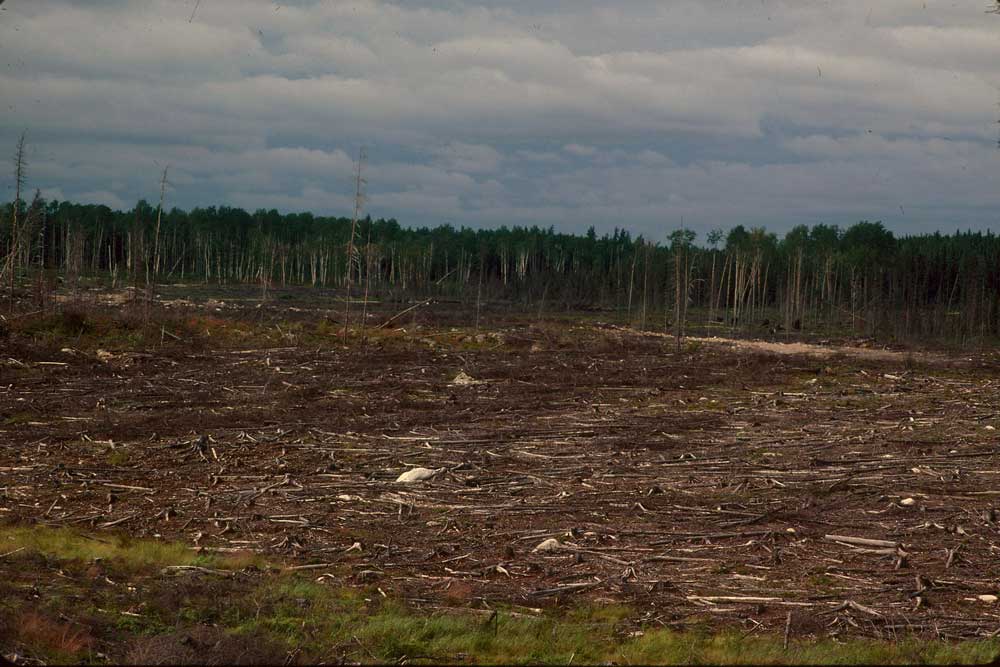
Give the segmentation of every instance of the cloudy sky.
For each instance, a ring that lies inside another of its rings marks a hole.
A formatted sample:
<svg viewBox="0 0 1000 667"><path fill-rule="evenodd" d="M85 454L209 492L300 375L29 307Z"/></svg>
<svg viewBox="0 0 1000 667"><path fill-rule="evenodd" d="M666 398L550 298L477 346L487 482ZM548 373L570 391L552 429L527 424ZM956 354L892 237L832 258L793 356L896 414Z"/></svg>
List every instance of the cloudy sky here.
<svg viewBox="0 0 1000 667"><path fill-rule="evenodd" d="M459 225L537 224L570 231L622 227L659 239L682 224L699 231L745 223L783 232L793 225L881 220L899 233L1000 226L1000 124L1000 16L986 13L987 0L698 0L510 0L506 2L425 0L7 0L0 8L0 153L12 154L19 133L28 130L28 185L51 197L129 207L140 197L156 200L161 167L170 165L168 203L186 208L216 204L347 215L352 204L352 164L360 147L367 146L368 213L415 225L449 222ZM0 175L0 198L14 198L8 167Z"/></svg>

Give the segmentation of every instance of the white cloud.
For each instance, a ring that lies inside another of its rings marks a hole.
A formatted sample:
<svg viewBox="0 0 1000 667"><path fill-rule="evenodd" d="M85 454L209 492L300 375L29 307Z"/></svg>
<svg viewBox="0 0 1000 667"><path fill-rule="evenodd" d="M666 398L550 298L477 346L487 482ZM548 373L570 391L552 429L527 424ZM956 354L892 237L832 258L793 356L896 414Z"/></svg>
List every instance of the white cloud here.
<svg viewBox="0 0 1000 667"><path fill-rule="evenodd" d="M572 143L564 146L563 150L573 155L581 157L589 157L597 154L598 151L594 147Z"/></svg>
<svg viewBox="0 0 1000 667"><path fill-rule="evenodd" d="M72 197L73 202L86 203L101 204L113 209L123 209L128 207L125 201L115 194L108 191L91 191L87 192L82 192Z"/></svg>

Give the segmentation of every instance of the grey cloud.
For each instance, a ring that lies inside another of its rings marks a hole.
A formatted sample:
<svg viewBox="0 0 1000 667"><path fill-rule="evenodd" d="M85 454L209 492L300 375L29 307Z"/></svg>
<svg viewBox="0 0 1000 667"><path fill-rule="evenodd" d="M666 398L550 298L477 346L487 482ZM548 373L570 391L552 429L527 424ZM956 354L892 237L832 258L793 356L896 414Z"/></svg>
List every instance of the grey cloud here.
<svg viewBox="0 0 1000 667"><path fill-rule="evenodd" d="M440 162L447 168L451 170L471 174L486 174L496 172L503 158L502 154L494 148L488 145L468 144L457 142L452 142L445 146L432 151L438 156Z"/></svg>
<svg viewBox="0 0 1000 667"><path fill-rule="evenodd" d="M0 25L0 83L6 112L0 117L0 151L26 127L34 152L29 177L50 195L124 206L141 197L154 198L161 166L171 164L171 201L183 206L222 204L348 214L351 204L353 159L360 145L369 145L369 211L415 224L551 224L567 229L625 226L658 238L682 217L694 229L743 223L783 230L797 223L881 218L901 230L995 225L998 199L989 177L995 156L1000 21L974 3L865 2L686 0L668 3L640 0L610 5L592 0L539 0L535 2L202 0L192 20L195 0L11 2ZM0 193L10 193L10 174L0 172Z"/></svg>

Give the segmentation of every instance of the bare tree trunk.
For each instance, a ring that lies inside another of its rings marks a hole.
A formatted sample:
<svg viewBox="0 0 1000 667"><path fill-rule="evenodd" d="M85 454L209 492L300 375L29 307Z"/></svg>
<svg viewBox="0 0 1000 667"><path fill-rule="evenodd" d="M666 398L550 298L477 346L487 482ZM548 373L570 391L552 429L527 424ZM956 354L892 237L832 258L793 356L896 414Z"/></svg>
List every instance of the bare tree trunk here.
<svg viewBox="0 0 1000 667"><path fill-rule="evenodd" d="M801 327L801 320L804 319L805 313L803 306L804 297L802 289L803 249L800 247L798 251L795 278L795 318L800 321Z"/></svg>
<svg viewBox="0 0 1000 667"><path fill-rule="evenodd" d="M362 185L364 181L362 176L363 166L366 156L365 148L363 146L359 151L359 158L356 166L355 175L356 190L355 195L354 209L347 251L346 296L345 303L345 317L343 335L346 340L349 326L352 277L354 261L354 245L357 223L363 200Z"/></svg>
<svg viewBox="0 0 1000 667"><path fill-rule="evenodd" d="M157 213L157 217L154 236L153 278L155 282L155 276L159 273L160 267L160 237L161 221L164 202L165 190L167 182L167 173L169 168L169 164L162 172L160 187L160 198Z"/></svg>
<svg viewBox="0 0 1000 667"><path fill-rule="evenodd" d="M9 277L9 310L13 313L14 305L15 281L17 265L18 240L19 224L18 217L19 213L21 189L24 185L26 164L25 153L25 141L26 133L22 132L18 141L15 153L15 197L12 217L10 246L6 269Z"/></svg>
<svg viewBox="0 0 1000 667"><path fill-rule="evenodd" d="M709 291L709 313L708 318L709 326L714 321L715 313L716 269L717 252L713 247L712 254L712 258L711 275Z"/></svg>
<svg viewBox="0 0 1000 667"><path fill-rule="evenodd" d="M368 301L371 279L371 234L372 222L370 221L368 225L365 258L365 286L363 304L363 310L361 328L362 345L365 345L365 330L367 314Z"/></svg>
<svg viewBox="0 0 1000 667"><path fill-rule="evenodd" d="M480 252L480 260L476 302L476 309L475 330L477 334L479 331L480 315L481 297L483 277L484 263L485 258L484 253Z"/></svg>
<svg viewBox="0 0 1000 667"><path fill-rule="evenodd" d="M679 242L675 254L675 306L674 310L675 320L674 322L676 345L678 353L681 348L681 338L682 334L681 317L681 309L682 287L681 281L682 267L682 246Z"/></svg>
<svg viewBox="0 0 1000 667"><path fill-rule="evenodd" d="M627 324L631 327L632 320L632 316L631 312L633 296L634 277L637 259L639 250L636 248L633 254L633 259L630 272L627 303Z"/></svg>
<svg viewBox="0 0 1000 667"><path fill-rule="evenodd" d="M723 267L718 292L716 299L716 311L721 311L723 314L722 318L724 321L724 314L728 311L730 290L729 289L732 280L731 263L730 258L727 254ZM725 300L722 299L725 294Z"/></svg>
<svg viewBox="0 0 1000 667"><path fill-rule="evenodd" d="M643 294L642 311L641 324L640 328L645 330L646 325L647 303L648 282L649 272L649 245L645 243L644 264L644 273Z"/></svg>
<svg viewBox="0 0 1000 667"><path fill-rule="evenodd" d="M681 338L685 337L686 329L686 325L688 306L691 299L690 291L692 286L691 275L691 254L685 251L684 268L684 282L683 297L681 317Z"/></svg>

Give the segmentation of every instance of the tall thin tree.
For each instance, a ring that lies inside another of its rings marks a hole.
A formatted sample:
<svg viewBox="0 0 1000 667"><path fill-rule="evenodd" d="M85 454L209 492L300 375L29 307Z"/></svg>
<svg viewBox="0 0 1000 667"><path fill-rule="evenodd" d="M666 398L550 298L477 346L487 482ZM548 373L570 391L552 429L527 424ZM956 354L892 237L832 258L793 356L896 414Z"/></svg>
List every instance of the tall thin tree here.
<svg viewBox="0 0 1000 667"><path fill-rule="evenodd" d="M346 282L345 315L343 335L345 339L348 335L352 284L353 277L352 273L355 262L355 249L354 244L358 219L364 201L363 186L365 182L363 175L363 168L367 155L365 147L360 147L359 156L355 169L355 190L354 207L347 250L347 271Z"/></svg>
<svg viewBox="0 0 1000 667"><path fill-rule="evenodd" d="M160 265L160 234L162 214L164 206L165 189L168 183L167 176L169 164L163 170L160 183L160 195L154 237L153 278L158 274Z"/></svg>
<svg viewBox="0 0 1000 667"><path fill-rule="evenodd" d="M366 325L368 309L368 302L371 283L371 250L372 246L371 239L372 227L375 222L368 217L367 238L365 252L365 284L363 300L363 306L361 326L361 332L362 346L366 346Z"/></svg>
<svg viewBox="0 0 1000 667"><path fill-rule="evenodd" d="M684 239L682 222L682 228L681 233L677 238L675 250L675 322L674 320L676 347L679 353L682 343L682 336L683 328L681 323L682 315L682 308L681 301L684 296L684 287L682 284L682 268L684 252L683 243Z"/></svg>
<svg viewBox="0 0 1000 667"><path fill-rule="evenodd" d="M16 146L14 159L15 175L15 198L12 212L10 245L6 268L9 278L9 308L12 313L14 309L15 279L18 244L20 196L25 180L26 159L25 154L26 131L22 131Z"/></svg>

